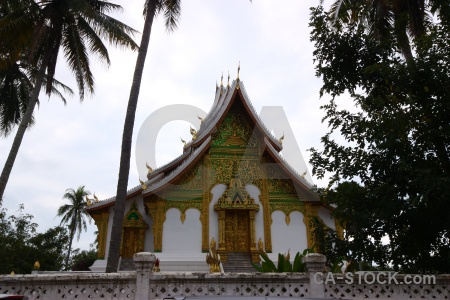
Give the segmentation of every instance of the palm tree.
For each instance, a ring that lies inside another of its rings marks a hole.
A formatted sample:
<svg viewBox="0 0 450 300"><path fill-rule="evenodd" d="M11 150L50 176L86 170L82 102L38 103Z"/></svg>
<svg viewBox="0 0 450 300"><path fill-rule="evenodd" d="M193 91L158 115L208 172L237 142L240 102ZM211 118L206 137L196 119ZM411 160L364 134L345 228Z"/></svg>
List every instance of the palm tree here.
<svg viewBox="0 0 450 300"><path fill-rule="evenodd" d="M73 238L77 232L77 240L79 240L81 232L87 230L86 219L87 218L90 224L91 221L90 216L86 210L87 204L84 197L90 194L90 191L85 190L85 186L81 186L76 189L78 190L71 189L67 189L64 195L63 194L63 199L68 199L72 204L65 204L59 207L57 214L57 216L62 216L61 225L66 224L68 225L70 242L65 264L66 268L68 268L68 265L72 246Z"/></svg>
<svg viewBox="0 0 450 300"><path fill-rule="evenodd" d="M2 8L9 3L12 8L7 15L0 19L0 61L4 56L4 49L8 49L11 58L14 62L24 52L29 53L29 60L38 70L28 105L19 126L0 178L0 202L3 197L5 188L26 129L29 124L42 87L45 80L45 90L47 94L51 93L59 51L63 53L70 68L75 76L81 101L86 92L92 93L94 88L94 79L90 69L89 52L96 55L109 66L110 62L107 49L102 40L106 38L111 44L129 47L134 50L138 48L129 35L136 32L131 28L106 14L122 8L105 0L3 0ZM0 69L5 66L2 62Z"/></svg>
<svg viewBox="0 0 450 300"><path fill-rule="evenodd" d="M409 65L413 59L411 47L410 37L417 38L426 34L426 29L430 21L430 13L434 13L439 12L442 18L448 18L449 6L448 1L436 0L365 0L361 1L347 0L337 0L331 5L330 12L334 26L339 26L343 24L357 24L362 26L377 40L381 40L395 38L404 57Z"/></svg>
<svg viewBox="0 0 450 300"><path fill-rule="evenodd" d="M143 32L135 67L133 78L124 125L122 140L120 164L113 220L106 271L107 273L116 272L118 268L119 255L122 231L122 227L129 174L131 153L133 129L137 104L142 76L154 17L159 13L163 13L165 18L165 23L167 31L172 31L176 28L178 19L181 12L181 0L146 0L144 7L144 15L145 19Z"/></svg>
<svg viewBox="0 0 450 300"><path fill-rule="evenodd" d="M30 98L36 73L30 64L25 59L17 62L8 63L6 68L0 70L0 136L8 136L14 127L20 124L21 119L27 108ZM73 95L73 91L67 86L56 80L53 80L52 95L58 96L63 102L65 104L66 100L63 94L58 88L62 89L67 95ZM33 115L28 126L31 127L34 123L34 118Z"/></svg>

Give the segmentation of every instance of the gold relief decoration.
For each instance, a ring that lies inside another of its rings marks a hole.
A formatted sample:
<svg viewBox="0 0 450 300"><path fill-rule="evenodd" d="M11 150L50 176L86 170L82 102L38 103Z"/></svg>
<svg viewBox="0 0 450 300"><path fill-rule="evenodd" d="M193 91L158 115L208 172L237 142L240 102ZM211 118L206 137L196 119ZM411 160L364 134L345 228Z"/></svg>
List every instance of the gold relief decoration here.
<svg viewBox="0 0 450 300"><path fill-rule="evenodd" d="M275 211L279 211L283 212L286 216L290 215L291 212L297 211L303 213L304 209L303 202L302 202L297 199L275 200L270 197L269 195L270 199L269 204L271 214Z"/></svg>
<svg viewBox="0 0 450 300"><path fill-rule="evenodd" d="M250 197L248 193L245 189L245 187L240 178L238 174L237 167L238 169L237 161L234 161L232 169L232 177L228 186L221 198L220 197L214 207L215 210L232 209L250 209L255 211L259 211L259 205L255 203L254 199Z"/></svg>
<svg viewBox="0 0 450 300"><path fill-rule="evenodd" d="M208 251L209 227L209 207L212 197L210 189L210 183L209 179L210 175L210 170L209 166L210 160L210 154L205 154L203 158L203 167L204 165L203 174L203 196L202 211L200 216L202 227L202 252Z"/></svg>
<svg viewBox="0 0 450 300"><path fill-rule="evenodd" d="M259 162L257 157L255 158L246 157L245 159L240 159L236 156L229 157L225 156L216 156L210 159L210 174L209 179L211 184L223 183L222 184L229 182L232 177L233 167L234 164L237 164L237 173L239 178L246 184L254 184L260 187L262 175L261 166Z"/></svg>
<svg viewBox="0 0 450 300"><path fill-rule="evenodd" d="M183 225L186 219L186 213L185 212L181 212L180 216L180 220Z"/></svg>
<svg viewBox="0 0 450 300"><path fill-rule="evenodd" d="M264 230L264 236L265 252L272 252L271 231L271 223L272 225L271 213L269 205L269 195L267 185L268 185L267 174L267 169L266 165L261 168L262 175L261 180L261 185L259 185L260 189L261 189L261 193L259 197L261 202L263 206ZM263 163L265 158L263 156Z"/></svg>
<svg viewBox="0 0 450 300"><path fill-rule="evenodd" d="M242 146L246 143L245 142L241 137L236 136L236 132L234 132L232 136L228 137L224 144L226 146Z"/></svg>
<svg viewBox="0 0 450 300"><path fill-rule="evenodd" d="M178 209L181 213L181 214L185 214L185 212L189 209L197 209L201 214L202 212L202 201L200 200L186 201L175 201L167 200L165 201L164 202L164 213L166 213L169 209L174 208Z"/></svg>
<svg viewBox="0 0 450 300"><path fill-rule="evenodd" d="M201 163L198 163L192 168L178 180L165 191L165 193L170 193L171 191L192 190L197 190L202 191L203 187L202 178L203 171L203 167Z"/></svg>
<svg viewBox="0 0 450 300"><path fill-rule="evenodd" d="M304 211L303 215L304 215L303 221L306 227L308 249L314 246L315 245L313 233L312 223L312 219L317 216L318 216L318 211L319 207L315 206L311 203L307 201L304 205Z"/></svg>
<svg viewBox="0 0 450 300"><path fill-rule="evenodd" d="M165 220L164 201L155 195L153 195L150 201L145 201L146 210L148 214L152 217L153 221L152 227L154 238L154 252L161 252L162 248L162 236L163 224Z"/></svg>
<svg viewBox="0 0 450 300"><path fill-rule="evenodd" d="M98 231L97 235L98 241L98 258L100 259L104 259L105 257L106 242L108 226L109 216L109 212L107 209L103 211L98 213L92 213L91 215L94 220L95 224L97 227Z"/></svg>
<svg viewBox="0 0 450 300"><path fill-rule="evenodd" d="M253 127L246 120L247 118L240 112L245 110L240 103L240 105L234 104L229 111L226 116L224 120L220 125L217 132L213 135L212 146L223 146L246 147L256 147L258 144L256 139L250 139L253 132Z"/></svg>
<svg viewBox="0 0 450 300"><path fill-rule="evenodd" d="M128 212L125 216L123 221L123 225L121 245L121 249L120 253L123 258L132 258L135 253L144 251L145 235L145 231L149 227L145 222L142 217L137 207L136 202L133 202Z"/></svg>
<svg viewBox="0 0 450 300"><path fill-rule="evenodd" d="M286 225L289 225L290 223L290 215L285 215L285 219Z"/></svg>

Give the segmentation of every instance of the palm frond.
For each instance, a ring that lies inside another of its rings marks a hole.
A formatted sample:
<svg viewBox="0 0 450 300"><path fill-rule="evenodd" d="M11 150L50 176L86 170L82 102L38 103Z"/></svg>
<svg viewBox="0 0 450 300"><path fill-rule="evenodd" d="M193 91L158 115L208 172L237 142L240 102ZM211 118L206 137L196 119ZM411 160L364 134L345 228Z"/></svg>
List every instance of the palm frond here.
<svg viewBox="0 0 450 300"><path fill-rule="evenodd" d="M164 8L165 26L167 31L170 32L174 31L177 27L178 22L181 14L181 1L179 0L164 0L163 2Z"/></svg>

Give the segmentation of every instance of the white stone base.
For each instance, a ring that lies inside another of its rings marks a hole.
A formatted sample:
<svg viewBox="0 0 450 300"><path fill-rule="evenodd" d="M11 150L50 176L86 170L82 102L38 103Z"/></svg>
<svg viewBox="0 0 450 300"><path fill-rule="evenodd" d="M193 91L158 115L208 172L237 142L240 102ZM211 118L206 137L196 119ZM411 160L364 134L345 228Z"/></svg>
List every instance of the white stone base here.
<svg viewBox="0 0 450 300"><path fill-rule="evenodd" d="M94 272L105 272L106 270L107 260L105 259L97 259L94 263L90 268L91 271Z"/></svg>
<svg viewBox="0 0 450 300"><path fill-rule="evenodd" d="M206 253L192 254L182 254L184 253L176 254L154 253L156 257L160 260L160 268L161 272L209 272L209 266L206 262Z"/></svg>

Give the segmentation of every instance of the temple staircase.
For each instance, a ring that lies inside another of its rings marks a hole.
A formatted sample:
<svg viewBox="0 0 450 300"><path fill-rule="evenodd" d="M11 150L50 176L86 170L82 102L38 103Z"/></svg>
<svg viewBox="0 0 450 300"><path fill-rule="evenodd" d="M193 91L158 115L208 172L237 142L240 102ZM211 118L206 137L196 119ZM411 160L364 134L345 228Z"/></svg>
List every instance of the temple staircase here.
<svg viewBox="0 0 450 300"><path fill-rule="evenodd" d="M122 258L120 263L119 270L120 271L135 271L135 267L134 263L133 258Z"/></svg>
<svg viewBox="0 0 450 300"><path fill-rule="evenodd" d="M249 254L244 252L229 252L231 253L227 253L227 258L228 256L227 262L222 262L224 272L241 273L252 273L256 272L256 270L251 264L251 258Z"/></svg>

